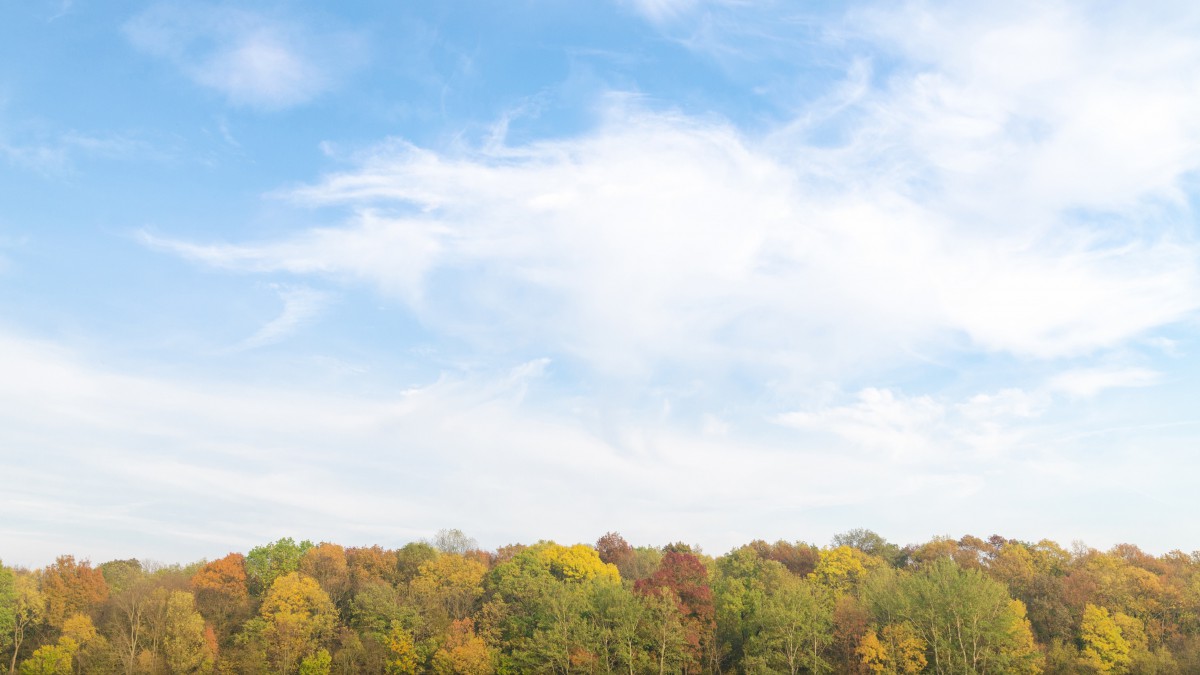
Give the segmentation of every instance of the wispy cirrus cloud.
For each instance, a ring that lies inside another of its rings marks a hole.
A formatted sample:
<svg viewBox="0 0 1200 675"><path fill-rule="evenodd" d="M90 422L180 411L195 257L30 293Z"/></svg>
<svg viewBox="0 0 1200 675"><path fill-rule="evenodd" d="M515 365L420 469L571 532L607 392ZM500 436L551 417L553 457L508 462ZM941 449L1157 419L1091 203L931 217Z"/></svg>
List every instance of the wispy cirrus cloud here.
<svg viewBox="0 0 1200 675"><path fill-rule="evenodd" d="M966 337L966 349L1051 358L1104 350L1189 315L1200 302L1195 245L1157 223L1158 209L1110 214L1106 237L1055 208L1038 210L1043 228L1029 228L1020 198L1005 228L1003 212L980 212L984 225L962 212L961 195L917 189L899 167L873 175L859 173L871 154L865 147L836 150L790 145L786 154L723 124L617 106L603 127L586 136L515 147L488 147L462 154L443 154L390 142L365 155L358 167L290 193L301 204L346 206L357 211L346 223L263 244L192 243L159 238L156 244L216 266L265 271L280 270L369 283L402 298L432 326L502 340L533 339L551 353L578 356L600 367L636 367L649 363L760 365L794 370L892 358L908 349L938 348Z"/></svg>
<svg viewBox="0 0 1200 675"><path fill-rule="evenodd" d="M280 287L276 289L284 305L279 315L265 324L252 335L238 345L237 349L241 350L252 349L280 342L305 324L315 319L329 302L331 296L327 293L304 287Z"/></svg>
<svg viewBox="0 0 1200 675"><path fill-rule="evenodd" d="M197 84L221 92L231 104L270 110L286 108L305 103L333 88L339 79L357 67L366 56L362 37L347 31L319 31L291 18L281 18L269 13L238 9L226 6L189 3L156 4L132 18L124 27L126 36L135 47L151 55L169 60Z"/></svg>
<svg viewBox="0 0 1200 675"><path fill-rule="evenodd" d="M220 266L317 274L370 284L403 298L428 324L459 333L541 345L546 353L571 355L613 372L665 363L717 369L757 365L793 373L901 358L910 351L962 350L1048 359L1096 354L1192 315L1200 304L1200 266L1181 184L1200 164L1200 99L1182 94L1200 85L1200 53L1185 28L1124 38L1124 14L1082 18L1073 5L989 14L985 21L945 5L853 13L836 27L897 58L884 77L857 60L844 86L776 128L752 135L725 122L648 109L627 97L613 96L602 125L582 135L512 146L501 141L443 153L391 139L359 155L357 165L288 194L300 204L344 206L354 213L344 223L261 244L159 241L180 253Z"/></svg>
<svg viewBox="0 0 1200 675"><path fill-rule="evenodd" d="M173 152L136 135L124 134L93 134L74 131L52 134L46 133L26 134L19 140L11 140L12 134L0 135L0 154L16 166L47 176L70 174L76 170L80 161L87 159L103 159L123 161L162 161L171 157Z"/></svg>

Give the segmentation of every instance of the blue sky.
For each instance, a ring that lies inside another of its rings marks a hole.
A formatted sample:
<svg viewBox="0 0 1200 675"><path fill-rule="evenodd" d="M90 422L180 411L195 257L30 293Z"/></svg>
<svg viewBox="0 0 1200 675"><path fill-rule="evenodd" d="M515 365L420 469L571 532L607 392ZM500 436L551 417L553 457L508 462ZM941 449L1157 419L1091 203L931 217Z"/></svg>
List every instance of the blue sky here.
<svg viewBox="0 0 1200 675"><path fill-rule="evenodd" d="M392 547L455 526L489 547L544 538L585 542L616 529L637 545L690 539L715 554L754 538L825 541L835 533L866 526L901 544L969 533L1107 546L1128 540L1155 552L1200 549L1196 496L1199 271L1196 214L1200 150L1200 12L1188 3L750 3L733 0L625 0L585 2L146 3L66 0L0 6L0 556L7 562L42 565L58 554L191 561L289 536Z"/></svg>

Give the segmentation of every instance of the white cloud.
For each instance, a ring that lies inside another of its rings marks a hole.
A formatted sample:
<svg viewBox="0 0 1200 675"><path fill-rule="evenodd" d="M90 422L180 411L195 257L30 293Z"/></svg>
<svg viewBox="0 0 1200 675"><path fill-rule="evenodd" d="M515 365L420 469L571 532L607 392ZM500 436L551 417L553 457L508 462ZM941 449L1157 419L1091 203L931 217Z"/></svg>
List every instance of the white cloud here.
<svg viewBox="0 0 1200 675"><path fill-rule="evenodd" d="M220 267L265 272L281 271L296 274L321 274L345 281L360 281L379 285L385 292L399 296L414 304L420 302L427 272L439 253L444 228L439 223L390 218L370 210L363 210L356 218L356 226L350 229L326 228L311 230L293 239L260 245L204 245L170 240L147 232L141 232L141 240L149 246L171 251L191 259Z"/></svg>
<svg viewBox="0 0 1200 675"><path fill-rule="evenodd" d="M233 268L315 274L367 282L404 299L428 324L459 335L490 336L501 343L533 341L552 354L572 354L613 373L668 362L694 367L763 366L794 373L867 364L966 335L974 350L1044 357L1087 354L1117 345L1189 315L1200 302L1195 245L1159 225L1159 209L1130 207L1107 216L1106 233L1076 222L1060 203L1034 209L1039 228L1029 222L1028 187L1017 186L1002 207L986 185L966 186L960 194L918 187L892 156L890 144L872 150L863 139L837 150L753 140L726 125L616 105L603 126L587 136L514 147L492 145L466 154L440 154L399 142L387 142L363 157L360 166L291 193L300 204L349 206L358 212L348 223L262 244L200 244L159 239L155 243L211 264ZM973 194L979 197L980 210L964 212Z"/></svg>
<svg viewBox="0 0 1200 675"><path fill-rule="evenodd" d="M281 313L240 344L238 349L251 349L279 342L303 325L313 320L329 302L329 294L312 289L300 287L284 287L277 290L284 304Z"/></svg>
<svg viewBox="0 0 1200 675"><path fill-rule="evenodd" d="M946 413L945 407L928 396L910 397L897 397L892 391L869 388L860 391L857 403L844 406L828 407L813 411L796 411L781 415L776 419L781 424L799 429L833 434L847 442L856 449L872 450L889 456L922 459L931 454L945 452L944 439L935 439L936 427L943 425Z"/></svg>
<svg viewBox="0 0 1200 675"><path fill-rule="evenodd" d="M196 83L220 92L233 104L266 109L280 109L305 103L334 87L339 79L359 64L364 56L362 40L351 33L327 31L319 33L295 21L282 19L268 14L204 4L157 4L134 17L125 26L126 36L135 47L149 54L170 60Z"/></svg>
<svg viewBox="0 0 1200 675"><path fill-rule="evenodd" d="M1145 387L1159 383L1161 374L1150 369L1130 367L1110 368L1097 367L1067 371L1054 376L1048 384L1049 389L1079 398L1090 398L1105 390L1114 388Z"/></svg>

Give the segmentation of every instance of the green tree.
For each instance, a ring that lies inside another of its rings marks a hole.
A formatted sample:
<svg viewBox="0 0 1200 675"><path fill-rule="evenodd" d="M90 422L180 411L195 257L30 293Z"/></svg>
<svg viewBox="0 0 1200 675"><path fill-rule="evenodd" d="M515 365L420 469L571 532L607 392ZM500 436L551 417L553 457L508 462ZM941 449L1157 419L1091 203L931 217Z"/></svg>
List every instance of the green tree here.
<svg viewBox="0 0 1200 675"><path fill-rule="evenodd" d="M99 568L109 588L110 595L118 594L139 580L145 573L141 562L135 559L127 559L125 560L114 560L101 564Z"/></svg>
<svg viewBox="0 0 1200 675"><path fill-rule="evenodd" d="M299 675L330 675L332 666L332 658L329 652L325 649L320 649L314 654L304 657L301 661L298 671Z"/></svg>
<svg viewBox="0 0 1200 675"><path fill-rule="evenodd" d="M298 571L301 560L309 549L313 548L312 542L307 540L296 543L291 537L280 539L272 543L253 548L245 558L245 571L250 594L258 596L270 589L275 580L284 575Z"/></svg>
<svg viewBox="0 0 1200 675"><path fill-rule="evenodd" d="M41 646L26 660L21 665L20 671L21 675L73 675L74 670L73 663L75 653L79 646L68 638L62 638L57 644Z"/></svg>
<svg viewBox="0 0 1200 675"><path fill-rule="evenodd" d="M633 673L642 668L646 659L639 633L639 625L647 611L641 597L633 593L628 585L600 583L592 586L590 603L591 615L596 627L595 642L602 672L611 673L622 672Z"/></svg>
<svg viewBox="0 0 1200 675"><path fill-rule="evenodd" d="M691 651L692 646L678 598L670 588L662 587L643 595L646 610L642 617L642 637L647 646L653 669L648 672L656 672L660 675L679 672L695 659Z"/></svg>
<svg viewBox="0 0 1200 675"><path fill-rule="evenodd" d="M1003 585L986 577L977 570L963 570L951 558L938 558L916 573L897 573L885 568L871 575L864 589L864 595L877 621L884 625L908 621L927 646L930 668L936 673L1040 673L1041 661L1022 603L1011 598Z"/></svg>
<svg viewBox="0 0 1200 675"><path fill-rule="evenodd" d="M832 665L824 658L827 647L833 642L832 600L828 593L811 583L790 576L784 578L778 586L769 590L757 619L757 630L746 651L763 659L772 670L794 674L802 672L818 673L832 671Z"/></svg>
<svg viewBox="0 0 1200 675"><path fill-rule="evenodd" d="M832 547L836 548L846 546L859 550L868 555L882 559L893 565L897 564L903 556L901 549L894 544L888 542L885 538L869 529L857 528L834 536L832 540Z"/></svg>
<svg viewBox="0 0 1200 675"><path fill-rule="evenodd" d="M162 640L162 649L166 665L171 673L197 673L211 670L214 656L205 637L205 626L204 619L196 609L193 593L184 591L173 591L167 599L164 633Z"/></svg>
<svg viewBox="0 0 1200 675"><path fill-rule="evenodd" d="M15 672L19 653L27 633L45 620L45 599L40 591L35 577L27 573L14 573L12 588L12 625L11 638L12 654L10 660L10 672Z"/></svg>
<svg viewBox="0 0 1200 675"><path fill-rule="evenodd" d="M16 601L15 574L0 562L0 654L13 645L16 625Z"/></svg>

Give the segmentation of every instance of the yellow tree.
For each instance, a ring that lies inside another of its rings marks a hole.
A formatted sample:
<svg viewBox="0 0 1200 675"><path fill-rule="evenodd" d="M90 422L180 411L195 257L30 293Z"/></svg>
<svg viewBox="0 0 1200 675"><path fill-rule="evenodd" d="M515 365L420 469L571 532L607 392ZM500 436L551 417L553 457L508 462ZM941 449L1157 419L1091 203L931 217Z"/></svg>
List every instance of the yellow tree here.
<svg viewBox="0 0 1200 675"><path fill-rule="evenodd" d="M108 644L106 639L99 633L90 617L83 614L76 613L67 618L64 622L60 642L69 640L75 647L72 651L73 659L77 666L77 671L83 673L91 672L103 663L104 657L108 655Z"/></svg>
<svg viewBox="0 0 1200 675"><path fill-rule="evenodd" d="M1131 661L1131 650L1129 642L1123 637L1119 626L1110 615L1106 608L1088 604L1084 610L1080 636L1083 646L1080 657L1082 664L1097 673L1121 673L1126 671Z"/></svg>
<svg viewBox="0 0 1200 675"><path fill-rule="evenodd" d="M268 655L279 673L292 673L301 659L306 655L316 652L323 641L331 637L336 623L336 610L329 597L314 579L296 572L292 572L276 578L268 591L261 606L261 616L266 624L263 634Z"/></svg>
<svg viewBox="0 0 1200 675"><path fill-rule="evenodd" d="M866 633L856 651L869 672L884 675L908 675L922 672L928 663L925 654L926 643L908 623L886 625L878 635L873 630Z"/></svg>
<svg viewBox="0 0 1200 675"><path fill-rule="evenodd" d="M439 631L453 621L466 618L483 592L483 579L487 571L486 566L477 560L447 553L420 565L417 576L410 582L410 592L417 605L423 608L427 619Z"/></svg>
<svg viewBox="0 0 1200 675"><path fill-rule="evenodd" d="M534 546L536 560L556 577L565 581L582 581L595 578L617 582L621 579L616 566L603 562L598 552L592 547L582 544L563 546L551 542Z"/></svg>
<svg viewBox="0 0 1200 675"><path fill-rule="evenodd" d="M834 548L821 551L819 560L814 571L808 575L809 579L839 594L844 593L855 587L871 570L884 567L885 563L882 559L869 555L856 548L844 545Z"/></svg>
<svg viewBox="0 0 1200 675"><path fill-rule="evenodd" d="M56 644L40 646L28 659L21 663L20 675L72 675L74 671L73 664L74 655L78 648L77 644L68 638L61 638Z"/></svg>
<svg viewBox="0 0 1200 675"><path fill-rule="evenodd" d="M385 665L388 675L415 675L419 672L420 660L410 632L406 630L400 621L393 621L385 640L390 653Z"/></svg>
<svg viewBox="0 0 1200 675"><path fill-rule="evenodd" d="M90 672L89 657L104 647L104 638L100 636L90 618L80 613L75 613L62 620L62 634L55 644L40 646L21 666L20 675L70 675L76 671L75 665L78 661L79 672Z"/></svg>

